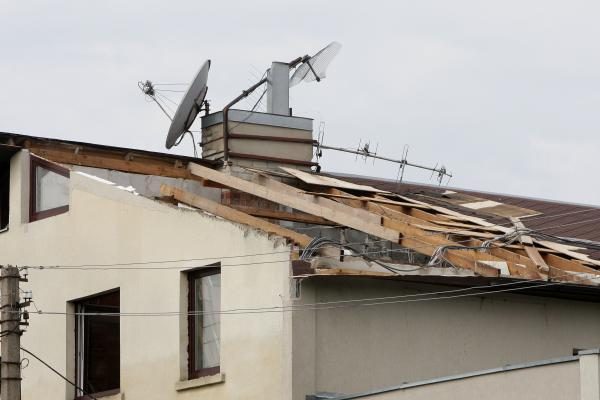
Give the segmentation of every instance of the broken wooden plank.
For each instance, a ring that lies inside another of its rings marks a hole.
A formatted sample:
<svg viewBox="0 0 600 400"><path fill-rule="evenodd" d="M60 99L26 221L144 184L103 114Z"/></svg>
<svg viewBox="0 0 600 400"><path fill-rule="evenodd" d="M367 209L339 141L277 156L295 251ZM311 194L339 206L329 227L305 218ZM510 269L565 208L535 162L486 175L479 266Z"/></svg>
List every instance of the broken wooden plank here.
<svg viewBox="0 0 600 400"><path fill-rule="evenodd" d="M438 235L429 234L423 230L415 230L414 227L422 229L429 228L433 230L440 229L427 221L411 216L390 208L386 205L378 204L369 201L364 197L354 196L332 187L328 192L336 196L337 201L350 206L364 208L371 212L378 214L382 216L382 224L397 230L404 234L400 243L410 248L409 243L413 243L412 239L416 239L419 243L415 248L417 252L431 256L439 246L460 246L460 244L446 239ZM497 276L499 271L491 266L479 263L479 261L502 262L503 260L473 251L474 250L447 250L447 257L459 266L476 271L484 275ZM487 235L494 237L494 235L488 234ZM466 234L471 235L470 231Z"/></svg>
<svg viewBox="0 0 600 400"><path fill-rule="evenodd" d="M421 201L410 198L405 196L398 195L396 196L406 201L411 202L416 204L427 205L431 209L451 217L457 218L464 221L472 222L472 223L486 227L496 227L500 230L506 233L510 231L510 228L506 228L496 224L493 224L481 218L469 216L446 208L434 205L429 204Z"/></svg>
<svg viewBox="0 0 600 400"><path fill-rule="evenodd" d="M434 230L438 228L427 221L408 215L382 204L378 204L368 201L363 197L353 196L338 189L328 189L329 192L337 196L337 201L351 206L364 208L383 217L382 222L384 226L388 226L400 231L403 235L401 243L407 247L410 247L411 239L416 239L419 243L414 251L431 256L438 247L447 245L454 246L460 246L460 244L443 238L437 234L437 237L421 230L414 231L413 227L422 228L431 228ZM486 255L479 257L472 251L468 254L477 261L474 261L464 254L466 250L448 250L450 259L459 266L493 276L497 276L499 271L488 265L477 263L480 261L503 262L495 258L487 258ZM410 234L417 235L411 237ZM395 223L398 222L403 225Z"/></svg>
<svg viewBox="0 0 600 400"><path fill-rule="evenodd" d="M162 184L160 193L164 196L171 196L180 202L203 210L231 221L247 225L260 230L286 238L305 248L312 240L310 236L298 233L294 231L255 217L213 201L168 185Z"/></svg>
<svg viewBox="0 0 600 400"><path fill-rule="evenodd" d="M569 260L553 254L546 254L544 257L547 262L551 268L551 277L559 278L560 272L558 271L565 271L583 274L587 274L598 275L600 278L600 270L598 270L585 266L578 262L573 260Z"/></svg>
<svg viewBox="0 0 600 400"><path fill-rule="evenodd" d="M516 271L518 275L532 279L541 279L543 278L542 274L538 271L537 266L532 260L527 257L514 252L505 247L490 246L486 251L490 254L506 261L509 262L509 269ZM465 244L477 247L483 246L483 241L476 239L471 239ZM513 267L520 265L526 270L524 271Z"/></svg>
<svg viewBox="0 0 600 400"><path fill-rule="evenodd" d="M139 174L198 180L198 178L194 176L183 166L176 167L174 164L163 161L159 161L141 158L130 160L114 155L103 155L85 154L81 152L77 153L71 149L56 148L31 145L28 149L31 153L38 155L54 162L73 165L114 170Z"/></svg>
<svg viewBox="0 0 600 400"><path fill-rule="evenodd" d="M302 194L298 189L292 187L260 175L254 175L257 179L252 182L195 164L191 162L189 166L191 173L205 179L217 182L231 188L235 189L296 209L372 235L396 243L400 241L400 233L371 222L375 220L380 218L363 210L357 210L330 200ZM357 214L356 211L363 211Z"/></svg>
<svg viewBox="0 0 600 400"><path fill-rule="evenodd" d="M361 208L376 214L408 223L428 224L433 225L426 221L416 218L397 210L388 207L387 205L381 204L375 201L370 201L373 199L360 196L354 196L350 194L334 188L328 189L328 194L335 196L336 201L357 208Z"/></svg>
<svg viewBox="0 0 600 400"><path fill-rule="evenodd" d="M444 234L449 234L461 236L474 237L489 239L496 237L496 235L489 233L473 231L462 230L458 229L453 229L445 227L441 227L437 226L420 224L415 224L415 226L428 231L436 232Z"/></svg>
<svg viewBox="0 0 600 400"><path fill-rule="evenodd" d="M415 204L404 202L400 202L392 200L387 199L380 196L369 197L365 196L354 196L350 194L341 194L331 193L328 189L328 192L321 192L305 191L301 193L307 194L333 198L350 199L365 201L390 205L397 206L413 207L416 208L429 209L429 207L424 205Z"/></svg>
<svg viewBox="0 0 600 400"><path fill-rule="evenodd" d="M334 187L349 190L353 190L365 192L380 193L386 193L385 191L369 186L357 184L326 176L314 173L310 173L287 167L279 167L280 169L302 181L308 184L316 186Z"/></svg>
<svg viewBox="0 0 600 400"><path fill-rule="evenodd" d="M592 264L596 266L600 266L600 261L592 259L587 255L576 252L571 250L567 250L565 246L559 243L549 242L551 241L540 240L534 239L534 242L546 247L557 251L564 255L577 260L586 262Z"/></svg>
<svg viewBox="0 0 600 400"><path fill-rule="evenodd" d="M257 217L265 218L288 221L319 225L326 225L330 226L335 224L328 220L305 213L296 211L292 212L256 207L252 207L237 205L230 205L230 207L250 215Z"/></svg>
<svg viewBox="0 0 600 400"><path fill-rule="evenodd" d="M445 221L441 220L435 222L436 224L446 226L458 228L461 228L461 230L467 229L468 230L474 230L478 231L485 230L489 230L489 228L488 227L484 227L477 225L469 224L453 221Z"/></svg>
<svg viewBox="0 0 600 400"><path fill-rule="evenodd" d="M525 234L521 234L519 237L519 241L524 245L524 249L526 253L533 262L537 265L539 269L545 272L549 272L549 268L545 261L542 257L540 253L534 245L533 241L531 237ZM517 218L511 216L510 221L514 224L515 229L523 231L526 230L525 225Z"/></svg>

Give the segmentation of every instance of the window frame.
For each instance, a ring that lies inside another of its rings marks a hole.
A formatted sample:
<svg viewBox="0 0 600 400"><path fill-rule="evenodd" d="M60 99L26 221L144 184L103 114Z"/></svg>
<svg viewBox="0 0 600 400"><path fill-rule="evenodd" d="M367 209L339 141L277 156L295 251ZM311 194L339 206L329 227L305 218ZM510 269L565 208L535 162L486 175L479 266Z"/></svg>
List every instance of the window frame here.
<svg viewBox="0 0 600 400"><path fill-rule="evenodd" d="M48 210L36 211L37 192L36 189L36 168L40 167L63 176L70 180L70 171L69 169L43 159L32 154L30 157L30 165L29 200L29 221L32 222L64 213L68 212L69 208L69 204L62 206L56 207Z"/></svg>
<svg viewBox="0 0 600 400"><path fill-rule="evenodd" d="M84 345L81 335L85 336L83 329L86 323L85 316L75 315L74 328L74 350L75 364L74 379L80 388L83 388L86 394L81 394L79 388L75 388L75 392L74 400L88 400L100 397L118 394L121 390L121 371L120 364L119 367L119 387L98 392L92 393L87 393L88 389L83 382L86 379L80 374L85 374L85 361L82 366L83 361L81 352L84 351L82 347ZM88 303L102 297L111 295L118 294L119 298L119 305L118 312L120 312L120 288L114 288L71 301L75 309L75 313L80 313L83 308L93 307L104 308L112 308L111 306L90 304ZM119 364L121 359L121 345L119 344ZM120 328L120 317L117 317L119 322L119 330ZM119 341L120 343L120 331L119 333Z"/></svg>
<svg viewBox="0 0 600 400"><path fill-rule="evenodd" d="M0 168L5 167L7 169L3 172L7 175L3 175L2 171L0 174L0 233L8 231L10 223L10 200L11 202L10 193L10 169L11 171L10 161L4 161L0 160ZM5 185L6 191L2 191ZM4 212L7 215L3 215Z"/></svg>
<svg viewBox="0 0 600 400"><path fill-rule="evenodd" d="M208 376L220 374L220 358L219 361L219 365L214 367L195 369L196 361L196 349L197 343L194 339L195 329L195 319L193 314L195 310L195 297L196 293L195 286L195 281L204 277L219 274L221 274L221 269L219 265L204 267L188 271L187 273L188 285L188 304L187 308L188 312L188 316L187 320L188 324L188 347L187 345L188 361L187 369L188 375L188 380ZM221 337L219 332L219 342Z"/></svg>

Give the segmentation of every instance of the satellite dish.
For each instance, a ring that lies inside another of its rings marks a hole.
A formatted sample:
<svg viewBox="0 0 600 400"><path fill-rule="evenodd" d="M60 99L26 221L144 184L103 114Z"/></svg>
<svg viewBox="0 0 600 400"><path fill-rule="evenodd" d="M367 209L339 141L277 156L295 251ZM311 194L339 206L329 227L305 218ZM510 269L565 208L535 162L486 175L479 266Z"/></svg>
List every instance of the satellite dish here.
<svg viewBox="0 0 600 400"><path fill-rule="evenodd" d="M301 60L302 64L296 68L289 81L289 88L294 86L302 81L308 82L315 81L319 81L326 77L326 70L329 64L338 53L342 47L340 43L334 41L311 57L306 56Z"/></svg>
<svg viewBox="0 0 600 400"><path fill-rule="evenodd" d="M210 67L211 61L207 59L202 66L186 92L175 113L167 135L166 144L166 148L169 149L178 144L179 140L189 129L199 112L204 101L207 91L207 80Z"/></svg>

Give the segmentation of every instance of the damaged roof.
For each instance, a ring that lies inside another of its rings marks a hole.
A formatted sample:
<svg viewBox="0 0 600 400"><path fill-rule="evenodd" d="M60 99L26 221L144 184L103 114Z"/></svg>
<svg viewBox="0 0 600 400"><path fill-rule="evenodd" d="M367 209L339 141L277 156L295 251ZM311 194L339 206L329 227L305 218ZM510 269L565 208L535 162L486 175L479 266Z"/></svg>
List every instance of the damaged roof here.
<svg viewBox="0 0 600 400"><path fill-rule="evenodd" d="M513 279L568 282L579 285L600 285L600 208L596 207L518 197L336 174L320 174L289 168L273 168L266 170L239 167L236 173L220 169L216 163L175 155L11 134L0 133L0 143L25 149L48 160L66 165L93 167L130 173L189 179L220 191L221 201L167 185L161 187L162 200L174 201L287 239L296 245L293 257L303 261L305 274L394 276L403 275L507 277ZM323 237L317 228L326 226L339 230L341 238L357 232L363 235L362 252L345 241ZM400 261L394 256L400 253L406 256Z"/></svg>
<svg viewBox="0 0 600 400"><path fill-rule="evenodd" d="M526 226L531 229L540 230L552 235L600 242L600 207L596 206L510 195L471 190L450 188L424 184L410 183L398 183L390 180L339 174L330 175L358 184L372 186L378 189L414 197L431 200L435 199L447 206L451 207L456 205L450 202L451 195L444 194L450 192L459 192L491 201L535 211L530 217L520 217ZM508 223L502 218L486 213L484 209L480 209L478 214L485 216L495 223ZM590 250L586 252L595 258L600 260L600 250ZM468 213L472 211L464 207L456 207L461 212Z"/></svg>

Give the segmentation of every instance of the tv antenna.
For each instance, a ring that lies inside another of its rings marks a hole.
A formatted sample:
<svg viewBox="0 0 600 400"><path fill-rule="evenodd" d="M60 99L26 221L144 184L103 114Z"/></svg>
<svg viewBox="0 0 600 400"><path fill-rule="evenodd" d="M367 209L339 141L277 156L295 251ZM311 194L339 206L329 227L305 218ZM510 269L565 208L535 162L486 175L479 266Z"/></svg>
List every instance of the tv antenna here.
<svg viewBox="0 0 600 400"><path fill-rule="evenodd" d="M317 162L317 172L320 172L319 160L322 156L322 151L320 147L324 140L325 130L325 123L324 121L320 121L319 125L319 129L318 136L316 144L315 155Z"/></svg>
<svg viewBox="0 0 600 400"><path fill-rule="evenodd" d="M433 176L436 175L438 183L441 185L444 177L448 177L448 181L452 176L443 165L439 167L437 163L435 167L426 166L410 162L407 159L408 149L407 145L403 151L403 156L401 159L397 159L381 156L370 150L369 142L367 142L361 146L359 142L359 146L356 150L345 148L326 145L322 143L315 143L314 146L318 146L319 152L323 149L343 152L353 154L357 157L360 156L366 160L367 158L371 158L375 160L382 160L400 165L398 166L403 178L405 167L411 167L431 171Z"/></svg>
<svg viewBox="0 0 600 400"><path fill-rule="evenodd" d="M371 150L371 146L370 141L365 141L363 144L362 139L359 142L356 152L356 155L355 160L357 160L358 156L361 156L366 163L367 158L372 158L373 160L373 166L374 164L376 159L377 158L373 157L377 155L378 147L378 143L374 151Z"/></svg>
<svg viewBox="0 0 600 400"><path fill-rule="evenodd" d="M205 98L208 89L207 84L208 74L211 64L211 60L206 60L199 70L192 82L186 91L173 116L168 113L160 102L156 97L156 90L151 81L138 82L138 85L144 94L154 101L171 121L165 144L166 148L169 149L180 144L186 133L189 133L192 139L194 152L194 156L197 157L196 142L193 134L189 129L195 120L200 111L204 111L208 115L210 107L208 102Z"/></svg>

